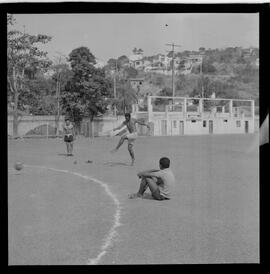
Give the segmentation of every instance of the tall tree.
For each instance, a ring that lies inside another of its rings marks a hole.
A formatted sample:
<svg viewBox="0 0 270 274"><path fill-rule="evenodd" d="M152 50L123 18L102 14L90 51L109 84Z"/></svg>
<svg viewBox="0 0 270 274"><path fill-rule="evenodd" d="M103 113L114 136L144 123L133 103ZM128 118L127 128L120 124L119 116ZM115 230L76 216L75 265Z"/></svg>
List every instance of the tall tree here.
<svg viewBox="0 0 270 274"><path fill-rule="evenodd" d="M136 92L131 86L130 82L126 80L121 80L117 88L117 98L114 103L117 107L119 113L122 113L131 112L132 108L132 104L137 103L138 101L138 97Z"/></svg>
<svg viewBox="0 0 270 274"><path fill-rule="evenodd" d="M44 114L49 115L54 114L55 108L55 104L51 104L54 99L54 97L52 92L53 88L53 83L52 79L43 77L45 76L41 74L34 77L34 79L30 79L26 78L24 82L24 87L20 94L20 99L18 103L18 108L21 110L25 110L25 107L31 114L38 115L42 115Z"/></svg>
<svg viewBox="0 0 270 274"><path fill-rule="evenodd" d="M172 93L172 89L169 87L165 87L159 92L158 96L162 96L166 97L168 96L170 97ZM160 106L164 106L169 104L169 99L167 98L157 98L155 101L155 105Z"/></svg>
<svg viewBox="0 0 270 274"><path fill-rule="evenodd" d="M105 73L103 69L98 69L94 67L95 62L95 57L87 47L80 47L73 50L69 55L69 62L70 62L73 75L71 79L66 86L66 91L63 93L62 100L63 105L67 113L72 116L76 124L80 122L84 116L89 117L92 123L94 117L100 113L104 113L107 109L107 102L106 98L111 96L112 90L110 83L105 77Z"/></svg>
<svg viewBox="0 0 270 274"><path fill-rule="evenodd" d="M117 60L117 64L118 63L120 67L123 67L129 64L129 58L125 55L120 56Z"/></svg>
<svg viewBox="0 0 270 274"><path fill-rule="evenodd" d="M59 123L61 112L61 103L60 105L61 99L61 95L64 90L67 83L67 82L71 80L73 74L69 67L70 66L66 63L67 59L66 57L60 54L55 58L52 68L54 72L52 79L54 83L55 89L55 93L56 101L55 99L56 105L56 135L60 134L59 133Z"/></svg>
<svg viewBox="0 0 270 274"><path fill-rule="evenodd" d="M51 39L51 37L46 35L30 35L19 31L12 28L14 24L15 20L12 15L8 15L7 20L8 25L7 42L8 75L7 77L10 90L12 94L13 98L14 111L13 112L13 136L16 137L18 136L18 111L19 95L23 92L24 88L25 78L25 73L26 69L33 67L39 70L45 70L50 65L50 61L46 57L47 53L38 49L37 44L43 44L48 43Z"/></svg>

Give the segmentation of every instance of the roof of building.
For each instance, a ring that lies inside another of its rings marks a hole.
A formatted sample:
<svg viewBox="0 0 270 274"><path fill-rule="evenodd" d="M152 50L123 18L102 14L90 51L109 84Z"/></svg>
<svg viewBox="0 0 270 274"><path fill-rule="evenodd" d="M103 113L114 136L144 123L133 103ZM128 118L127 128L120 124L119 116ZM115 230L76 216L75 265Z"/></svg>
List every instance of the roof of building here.
<svg viewBox="0 0 270 274"><path fill-rule="evenodd" d="M143 56L142 55L134 54L135 55L131 55L128 57L130 61L137 61L142 60Z"/></svg>

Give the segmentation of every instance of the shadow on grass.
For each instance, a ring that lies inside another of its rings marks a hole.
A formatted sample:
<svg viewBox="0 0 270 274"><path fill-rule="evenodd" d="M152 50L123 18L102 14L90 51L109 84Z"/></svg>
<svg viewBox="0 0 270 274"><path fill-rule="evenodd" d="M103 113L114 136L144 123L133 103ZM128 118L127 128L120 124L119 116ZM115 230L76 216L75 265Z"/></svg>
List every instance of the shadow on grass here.
<svg viewBox="0 0 270 274"><path fill-rule="evenodd" d="M151 200L159 202L168 201L170 201L166 199L164 200L158 200L153 197L151 193L147 192L148 193L144 193L142 198L135 198L136 200L138 199ZM128 198L131 199L132 201L132 198ZM130 195L132 195L131 193Z"/></svg>
<svg viewBox="0 0 270 274"><path fill-rule="evenodd" d="M154 200L155 200L152 195L151 193L144 193L143 195L143 199Z"/></svg>
<svg viewBox="0 0 270 274"><path fill-rule="evenodd" d="M136 193L132 193L134 194L130 194L129 193L128 198L131 200L135 199L138 200L142 199L147 200L154 200L156 201L153 197L151 193L144 193L142 197L137 197L136 198ZM135 196L134 198L130 198L129 196L131 195L131 196Z"/></svg>

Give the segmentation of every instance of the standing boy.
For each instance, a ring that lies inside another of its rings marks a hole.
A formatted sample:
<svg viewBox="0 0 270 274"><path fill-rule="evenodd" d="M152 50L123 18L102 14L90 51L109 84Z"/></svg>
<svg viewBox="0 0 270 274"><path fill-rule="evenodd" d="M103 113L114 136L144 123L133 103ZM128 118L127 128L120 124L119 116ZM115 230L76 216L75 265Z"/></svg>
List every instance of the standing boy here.
<svg viewBox="0 0 270 274"><path fill-rule="evenodd" d="M175 178L173 173L170 167L170 161L168 157L164 157L160 159L159 164L160 170L150 170L139 172L137 175L141 180L140 186L138 192L130 195L129 196L130 199L138 198L142 198L145 191L148 187L151 192L154 199L159 200L167 200L171 199L173 191L175 184Z"/></svg>
<svg viewBox="0 0 270 274"><path fill-rule="evenodd" d="M73 141L75 140L74 136L75 136L74 132L74 128L69 118L66 118L65 121L65 123L63 127L64 135L64 142L66 143L67 151L67 156L73 156L72 151L73 153Z"/></svg>
<svg viewBox="0 0 270 274"><path fill-rule="evenodd" d="M128 131L128 133L125 133L121 138L116 148L111 151L113 153L117 151L124 142L126 140L128 140L128 150L131 157L131 165L133 165L135 160L135 158L133 148L133 144L137 137L137 134L136 123L146 126L149 130L150 128L150 126L131 117L130 113L126 113L125 116L125 121L119 126L113 129L113 131L118 130L125 126L127 127Z"/></svg>

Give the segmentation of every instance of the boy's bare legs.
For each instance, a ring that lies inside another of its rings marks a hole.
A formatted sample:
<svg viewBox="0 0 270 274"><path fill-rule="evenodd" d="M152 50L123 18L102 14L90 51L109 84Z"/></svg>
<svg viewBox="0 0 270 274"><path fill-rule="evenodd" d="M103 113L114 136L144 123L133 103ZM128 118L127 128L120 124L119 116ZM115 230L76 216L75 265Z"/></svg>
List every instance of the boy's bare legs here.
<svg viewBox="0 0 270 274"><path fill-rule="evenodd" d="M140 187L138 192L134 194L130 194L129 197L131 199L143 197L144 192L146 191L147 187L149 187L149 188L152 193L156 191L158 188L157 184L156 183L157 179L154 177L143 177L141 180L141 182Z"/></svg>
<svg viewBox="0 0 270 274"><path fill-rule="evenodd" d="M67 155L69 155L69 143L67 141L66 143Z"/></svg>
<svg viewBox="0 0 270 274"><path fill-rule="evenodd" d="M129 153L131 157L131 166L133 166L135 161L134 153L133 148L133 142L132 144L129 140L128 149Z"/></svg>
<svg viewBox="0 0 270 274"><path fill-rule="evenodd" d="M124 142L126 138L126 136L122 136L120 139L118 144L116 148L111 151L113 153L117 151Z"/></svg>
<svg viewBox="0 0 270 274"><path fill-rule="evenodd" d="M70 154L72 157L73 149L73 142L70 142Z"/></svg>

